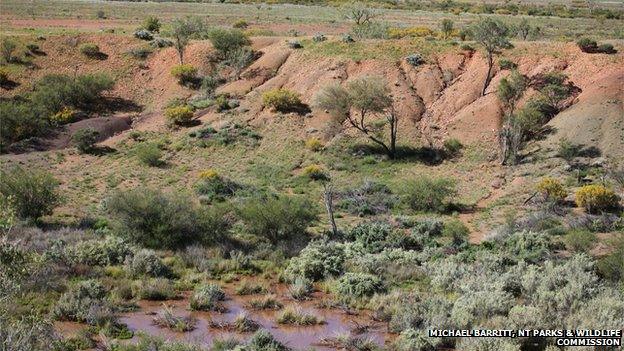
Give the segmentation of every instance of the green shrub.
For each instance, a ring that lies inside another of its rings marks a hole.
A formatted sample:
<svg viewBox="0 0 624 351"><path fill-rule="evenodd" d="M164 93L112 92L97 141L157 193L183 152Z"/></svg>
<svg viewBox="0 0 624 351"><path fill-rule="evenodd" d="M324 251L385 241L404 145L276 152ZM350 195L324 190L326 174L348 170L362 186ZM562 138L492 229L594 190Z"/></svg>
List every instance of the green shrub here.
<svg viewBox="0 0 624 351"><path fill-rule="evenodd" d="M137 146L135 151L136 155L140 162L148 166L154 167L158 167L164 164L164 161L162 160L163 154L161 150L157 144L153 143L145 143Z"/></svg>
<svg viewBox="0 0 624 351"><path fill-rule="evenodd" d="M186 332L194 330L196 326L196 320L193 316L189 316L183 317L174 315L170 308L165 306L153 319L153 323L158 326L163 328L167 328L173 330L177 332Z"/></svg>
<svg viewBox="0 0 624 351"><path fill-rule="evenodd" d="M252 332L257 330L260 328L260 324L255 321L248 316L246 312L240 312L236 317L232 323L232 325L237 332L241 333Z"/></svg>
<svg viewBox="0 0 624 351"><path fill-rule="evenodd" d="M155 278L141 281L134 286L134 295L141 299L156 301L161 301L173 299L177 297L177 294L172 283L169 279L161 278Z"/></svg>
<svg viewBox="0 0 624 351"><path fill-rule="evenodd" d="M591 185L587 185L580 188L576 191L575 201L578 206L584 208L591 213L604 211L618 207L619 198L613 190L609 189L601 185L593 184Z"/></svg>
<svg viewBox="0 0 624 351"><path fill-rule="evenodd" d="M0 44L0 54L6 63L10 63L15 61L17 60L13 55L15 51L17 48L17 43L13 40L8 38L4 38Z"/></svg>
<svg viewBox="0 0 624 351"><path fill-rule="evenodd" d="M74 145L80 153L88 153L93 151L96 142L98 141L99 133L97 130L90 128L85 128L79 130L72 135L71 140Z"/></svg>
<svg viewBox="0 0 624 351"><path fill-rule="evenodd" d="M453 220L446 222L442 231L442 236L446 237L451 239L451 241L454 246L458 246L463 244L467 242L468 237L470 233L469 229L466 227L464 223L457 219L453 219Z"/></svg>
<svg viewBox="0 0 624 351"><path fill-rule="evenodd" d="M337 282L335 288L337 293L342 297L348 298L355 297L357 298L371 296L376 293L385 292L385 287L380 278L374 275L362 273L345 273Z"/></svg>
<svg viewBox="0 0 624 351"><path fill-rule="evenodd" d="M579 47L580 48L582 52L589 53L594 53L598 51L598 47L597 42L593 40L588 38L582 38L577 41L578 48Z"/></svg>
<svg viewBox="0 0 624 351"><path fill-rule="evenodd" d="M421 250L426 247L435 246L437 245L436 238L440 236L444 227L442 221L437 219L426 218L415 223L414 224L412 230L407 234L399 231L395 231L390 234L387 240L389 246L401 248L405 250Z"/></svg>
<svg viewBox="0 0 624 351"><path fill-rule="evenodd" d="M303 277L310 280L315 281L321 280L326 278L338 276L344 271L345 255L344 250L334 242L318 241L312 241L300 252L298 256L292 258L286 270L287 274L292 277Z"/></svg>
<svg viewBox="0 0 624 351"><path fill-rule="evenodd" d="M192 120L194 116L193 110L187 106L175 106L165 109L165 116L167 120L167 124L170 126L181 126L188 125Z"/></svg>
<svg viewBox="0 0 624 351"><path fill-rule="evenodd" d="M262 329L254 334L249 341L247 346L250 350L257 351L289 351L290 349L275 339L269 331Z"/></svg>
<svg viewBox="0 0 624 351"><path fill-rule="evenodd" d="M263 104L266 107L271 108L275 111L287 113L297 110L301 106L301 102L300 98L298 94L289 90L283 88L266 91L262 96Z"/></svg>
<svg viewBox="0 0 624 351"><path fill-rule="evenodd" d="M462 44L460 47L461 50L469 52L473 52L475 51L474 47L470 46L472 45L466 44Z"/></svg>
<svg viewBox="0 0 624 351"><path fill-rule="evenodd" d="M200 197L200 202L209 204L213 202L220 202L234 195L235 192L238 187L237 184L215 173L213 174L208 174L205 176L201 175L199 180L195 185L195 190Z"/></svg>
<svg viewBox="0 0 624 351"><path fill-rule="evenodd" d="M447 200L457 194L454 180L442 178L435 179L424 176L412 181L406 183L403 188L404 200L410 208L416 211L423 211L442 212L446 211L448 204Z"/></svg>
<svg viewBox="0 0 624 351"><path fill-rule="evenodd" d="M157 37L148 43L153 47L156 48L163 48L175 46L174 45L173 41L170 40L165 38Z"/></svg>
<svg viewBox="0 0 624 351"><path fill-rule="evenodd" d="M587 252L592 249L596 242L596 235L588 230L580 230L578 229L569 231L565 236L565 240L566 246L570 251L575 252Z"/></svg>
<svg viewBox="0 0 624 351"><path fill-rule="evenodd" d="M579 145L571 143L568 139L564 138L560 138L558 145L558 151L557 156L562 158L568 162L572 161L575 157L579 156L581 147Z"/></svg>
<svg viewBox="0 0 624 351"><path fill-rule="evenodd" d="M149 16L143 21L142 28L144 29L151 32L159 32L161 25L161 24L158 18L154 16Z"/></svg>
<svg viewBox="0 0 624 351"><path fill-rule="evenodd" d="M124 263L127 258L133 256L133 247L124 240L116 236L107 236L106 238L79 242L74 246L70 248L70 256L78 263L93 266L99 266L116 265Z"/></svg>
<svg viewBox="0 0 624 351"><path fill-rule="evenodd" d="M9 74L7 70L3 67L0 67L0 86L3 86L9 83L10 81Z"/></svg>
<svg viewBox="0 0 624 351"><path fill-rule="evenodd" d="M137 47L130 49L127 53L128 55L136 59L146 59L153 51L152 47L146 46L139 46L141 47Z"/></svg>
<svg viewBox="0 0 624 351"><path fill-rule="evenodd" d="M288 40L287 43L288 47L292 49L299 49L303 48L303 46L300 41L296 40Z"/></svg>
<svg viewBox="0 0 624 351"><path fill-rule="evenodd" d="M195 67L189 64L179 64L181 65L176 65L172 67L171 71L171 75L178 79L178 82L183 85L194 82L196 80L198 71Z"/></svg>
<svg viewBox="0 0 624 351"><path fill-rule="evenodd" d="M237 295L248 295L265 293L268 290L263 285L256 283L254 283L246 279L245 279L236 287L235 292Z"/></svg>
<svg viewBox="0 0 624 351"><path fill-rule="evenodd" d="M221 288L221 287L215 284L206 284L202 285L195 289L189 300L191 309L195 310L210 311L219 311L224 309L221 303L225 298L225 294Z"/></svg>
<svg viewBox="0 0 624 351"><path fill-rule="evenodd" d="M84 55L91 58L96 57L101 54L100 53L100 48L96 44L90 43L84 43L86 44L82 44L79 48L79 51Z"/></svg>
<svg viewBox="0 0 624 351"><path fill-rule="evenodd" d="M136 276L143 275L154 277L169 277L172 273L169 267L164 264L154 251L146 249L144 249L135 253L131 260L129 260L128 269L131 274Z"/></svg>
<svg viewBox="0 0 624 351"><path fill-rule="evenodd" d="M316 33L312 38L313 42L323 42L327 40L326 36L322 33Z"/></svg>
<svg viewBox="0 0 624 351"><path fill-rule="evenodd" d="M249 307L255 310L278 310L283 307L282 303L277 300L275 296L269 295L258 299L254 299L249 301Z"/></svg>
<svg viewBox="0 0 624 351"><path fill-rule="evenodd" d="M245 68L249 66L255 59L256 55L252 49L248 47L242 47L228 52L221 64L231 69L230 75L230 79L240 79L241 74Z"/></svg>
<svg viewBox="0 0 624 351"><path fill-rule="evenodd" d="M347 236L349 239L361 244L368 252L375 253L380 251L384 248L386 239L392 233L392 228L388 223L379 221L374 221L370 222L364 222L359 224L352 229Z"/></svg>
<svg viewBox="0 0 624 351"><path fill-rule="evenodd" d="M53 317L58 320L63 320L79 322L87 322L90 310L92 306L101 304L106 294L106 290L102 284L94 280L89 280L78 283L67 292L62 295L56 304L52 312Z"/></svg>
<svg viewBox="0 0 624 351"><path fill-rule="evenodd" d="M503 244L503 250L513 258L533 263L537 263L542 261L551 255L551 243L547 234L543 233L527 231L515 232L507 238Z"/></svg>
<svg viewBox="0 0 624 351"><path fill-rule="evenodd" d="M282 324L300 326L313 325L325 323L320 319L314 315L305 312L301 309L297 307L291 306L287 306L282 312L277 315L276 321L278 324Z"/></svg>
<svg viewBox="0 0 624 351"><path fill-rule="evenodd" d="M303 175L313 180L328 180L329 178L328 174L322 166L316 164L312 164L305 167L302 172Z"/></svg>
<svg viewBox="0 0 624 351"><path fill-rule="evenodd" d="M444 147L445 152L450 156L457 156L463 147L463 145L458 139L452 138L445 140L443 145Z"/></svg>
<svg viewBox="0 0 624 351"><path fill-rule="evenodd" d="M324 145L323 144L321 140L313 137L314 138L310 138L306 139L305 143L305 147L310 150L315 152L318 151L322 150Z"/></svg>
<svg viewBox="0 0 624 351"><path fill-rule="evenodd" d="M238 213L250 233L268 238L273 243L295 237L304 233L306 229L317 217L317 209L307 200L295 197L285 196L274 197L272 196L265 199L257 198L250 199L243 203L238 209Z"/></svg>
<svg viewBox="0 0 624 351"><path fill-rule="evenodd" d="M353 26L350 33L354 38L359 39L387 39L389 36L389 31L390 27L386 23L380 22L368 22L363 24Z"/></svg>
<svg viewBox="0 0 624 351"><path fill-rule="evenodd" d="M113 88L114 82L108 75L102 74L95 74L74 76L53 74L44 76L33 85L33 90L28 96L30 103L30 108L34 110L41 116L47 118L67 107L77 109L90 110L94 108L102 98L101 94Z"/></svg>
<svg viewBox="0 0 624 351"><path fill-rule="evenodd" d="M20 167L15 167L10 170L0 170L0 195L5 198L10 198L15 209L17 216L23 219L37 219L45 215L51 214L54 208L60 204L60 196L58 192L59 183L54 177L47 172L33 169L27 170Z"/></svg>
<svg viewBox="0 0 624 351"><path fill-rule="evenodd" d="M55 341L52 345L52 351L64 351L83 350L95 348L97 345L93 339L93 333L87 329L82 329L74 335L70 337ZM17 351L22 349L16 348Z"/></svg>
<svg viewBox="0 0 624 351"><path fill-rule="evenodd" d="M237 29L226 29L218 28L211 30L208 34L208 38L211 42L215 50L217 50L222 57L226 57L228 53L245 46L250 46L250 41L243 32Z"/></svg>
<svg viewBox="0 0 624 351"><path fill-rule="evenodd" d="M598 52L603 53L609 54L613 54L617 52L618 51L614 49L613 45L608 43L603 43L605 44L600 44L597 49Z"/></svg>
<svg viewBox="0 0 624 351"><path fill-rule="evenodd" d="M499 68L502 70L511 70L517 68L517 64L510 60L505 58L502 58L498 60Z"/></svg>
<svg viewBox="0 0 624 351"><path fill-rule="evenodd" d="M393 343L393 349L397 351L431 351L436 350L436 346L441 342L440 338L433 338L428 336L425 331L409 328L404 330L403 330Z"/></svg>
<svg viewBox="0 0 624 351"><path fill-rule="evenodd" d="M361 186L346 190L339 194L339 200L336 207L358 216L375 215L387 212L397 204L398 199L386 185L370 181L365 181Z"/></svg>
<svg viewBox="0 0 624 351"><path fill-rule="evenodd" d="M215 100L215 104L218 112L229 110L231 107L228 100L228 96L226 95L221 94L220 96L219 94Z"/></svg>
<svg viewBox="0 0 624 351"><path fill-rule="evenodd" d="M27 43L26 46L27 50L32 53L36 53L40 51L40 48L38 44L32 43Z"/></svg>
<svg viewBox="0 0 624 351"><path fill-rule="evenodd" d="M600 258L597 264L598 271L602 276L611 281L621 283L619 284L624 284L624 235L620 234L611 240L610 245L613 249L609 254Z"/></svg>
<svg viewBox="0 0 624 351"><path fill-rule="evenodd" d="M301 301L309 299L314 289L312 281L302 277L296 277L293 283L289 286L288 291L289 294L293 299Z"/></svg>
<svg viewBox="0 0 624 351"><path fill-rule="evenodd" d="M244 19L240 19L235 22L234 22L232 26L235 28L240 29L244 29L248 27L248 25L247 21L243 20Z"/></svg>
<svg viewBox="0 0 624 351"><path fill-rule="evenodd" d="M228 337L223 339L217 338L215 338L212 343L211 351L228 351L236 349L243 346L243 342L240 340L234 337Z"/></svg>
<svg viewBox="0 0 624 351"><path fill-rule="evenodd" d="M155 190L142 188L137 188L113 194L106 202L107 209L114 221L114 230L121 236L126 237L131 241L149 248L159 249L164 248L173 249L199 243L210 244L223 238L229 229L229 223L224 213L225 209L220 207L197 209L187 198L180 195L168 195Z"/></svg>
<svg viewBox="0 0 624 351"><path fill-rule="evenodd" d="M204 90L207 96L213 96L218 86L222 83L222 79L216 74L206 75L202 80L201 87L202 90Z"/></svg>
<svg viewBox="0 0 624 351"><path fill-rule="evenodd" d="M134 32L134 36L139 39L148 41L153 40L154 37L152 33L149 31L145 29L140 29Z"/></svg>

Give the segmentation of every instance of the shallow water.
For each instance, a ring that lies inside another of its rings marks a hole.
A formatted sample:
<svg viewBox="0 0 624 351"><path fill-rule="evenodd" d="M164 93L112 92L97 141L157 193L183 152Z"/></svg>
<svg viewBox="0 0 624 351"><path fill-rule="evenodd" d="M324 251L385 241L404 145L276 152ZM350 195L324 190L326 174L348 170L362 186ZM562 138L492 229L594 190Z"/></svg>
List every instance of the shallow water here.
<svg viewBox="0 0 624 351"><path fill-rule="evenodd" d="M232 322L240 312L245 312L251 318L273 334L275 338L290 347L296 349L307 349L313 347L318 350L330 350L334 348L318 345L323 338L328 338L353 331L356 326L370 325L366 332L357 337L370 338L382 347L389 337L386 331L385 324L372 321L364 312L357 315L350 315L339 309L331 308L319 308L314 305L326 295L319 292L314 293L312 300L300 302L288 298L285 286L274 286L271 291L285 306L294 305L323 319L325 323L321 325L296 327L280 325L275 322L275 318L281 310L271 310L255 311L246 307L248 301L264 296L258 295L239 296L234 294L234 285L223 286L227 296L224 306L228 309L226 313L189 311L188 292L183 299L162 302L144 301L139 302L140 310L121 315L120 321L126 324L133 331L142 331L148 334L160 336L170 340L175 340L195 343L210 346L215 338L226 338L232 336L244 341L248 339L252 333L237 333L209 327L209 321L222 322ZM194 331L182 333L159 327L153 324L154 314L163 309L163 304L167 305L176 316L191 316L197 319Z"/></svg>

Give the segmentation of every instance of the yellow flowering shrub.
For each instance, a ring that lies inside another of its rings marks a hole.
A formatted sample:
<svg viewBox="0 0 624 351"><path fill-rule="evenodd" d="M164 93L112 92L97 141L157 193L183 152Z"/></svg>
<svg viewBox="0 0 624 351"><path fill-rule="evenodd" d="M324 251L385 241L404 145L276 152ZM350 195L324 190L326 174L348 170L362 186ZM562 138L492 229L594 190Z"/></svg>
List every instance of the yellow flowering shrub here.
<svg viewBox="0 0 624 351"><path fill-rule="evenodd" d="M165 116L170 126L175 125L184 125L190 123L194 115L193 111L190 107L186 106L173 106L175 107L170 107L165 110Z"/></svg>
<svg viewBox="0 0 624 351"><path fill-rule="evenodd" d="M301 105L301 101L299 95L295 92L291 91L287 89L280 88L267 91L262 95L263 105L271 108L275 111L284 112L289 112L294 110Z"/></svg>
<svg viewBox="0 0 624 351"><path fill-rule="evenodd" d="M214 179L219 177L219 175L217 171L213 169L208 169L199 173L199 178L202 179Z"/></svg>
<svg viewBox="0 0 624 351"><path fill-rule="evenodd" d="M551 177L546 177L539 182L536 187L538 192L542 194L546 200L551 201L560 202L565 198L567 194L563 186L560 181Z"/></svg>
<svg viewBox="0 0 624 351"><path fill-rule="evenodd" d="M398 39L406 37L426 37L434 34L434 31L429 28L425 27L410 27L406 28L390 28L388 31L389 38Z"/></svg>
<svg viewBox="0 0 624 351"><path fill-rule="evenodd" d="M310 138L305 141L305 147L310 150L313 151L318 151L322 149L324 145L323 144L318 138Z"/></svg>
<svg viewBox="0 0 624 351"><path fill-rule="evenodd" d="M618 206L618 197L613 190L607 188L601 185L595 184L591 185L587 185L580 188L576 191L576 196L575 200L577 205L584 208L589 212L597 212Z"/></svg>
<svg viewBox="0 0 624 351"><path fill-rule="evenodd" d="M65 124L73 121L76 112L77 111L69 107L64 107L63 109L50 117L50 120L56 123L61 124Z"/></svg>
<svg viewBox="0 0 624 351"><path fill-rule="evenodd" d="M313 165L306 166L303 170L303 174L308 177L314 180L323 180L328 178L328 177L323 167L317 164L311 164Z"/></svg>

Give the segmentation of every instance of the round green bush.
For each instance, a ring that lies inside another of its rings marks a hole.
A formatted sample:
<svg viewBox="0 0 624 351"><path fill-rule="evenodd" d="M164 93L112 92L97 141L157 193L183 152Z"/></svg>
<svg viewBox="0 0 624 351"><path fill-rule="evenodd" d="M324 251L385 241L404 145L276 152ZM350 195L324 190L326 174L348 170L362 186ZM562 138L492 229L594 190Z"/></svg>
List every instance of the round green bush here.
<svg viewBox="0 0 624 351"><path fill-rule="evenodd" d="M292 277L303 277L312 281L316 281L342 274L344 269L345 255L343 248L332 241L312 241L302 250L298 256L292 258L286 270L287 274Z"/></svg>
<svg viewBox="0 0 624 351"><path fill-rule="evenodd" d="M148 144L140 144L136 149L136 154L140 162L146 165L153 167L157 167L163 164L162 156L162 152L158 146L152 142Z"/></svg>
<svg viewBox="0 0 624 351"><path fill-rule="evenodd" d="M371 296L376 293L385 292L386 289L381 279L374 275L363 273L345 273L337 282L336 287L336 291L340 296L349 298L352 297L362 297Z"/></svg>
<svg viewBox="0 0 624 351"><path fill-rule="evenodd" d="M598 46L596 41L588 38L582 38L577 41L578 48L579 47L580 48L582 52L589 53L593 53L598 51Z"/></svg>
<svg viewBox="0 0 624 351"><path fill-rule="evenodd" d="M85 128L79 130L72 135L71 140L74 145L80 153L88 153L94 150L94 146L97 141L100 134L97 130L90 128Z"/></svg>
<svg viewBox="0 0 624 351"><path fill-rule="evenodd" d="M409 207L416 211L445 212L448 206L448 199L457 194L455 183L452 179L440 178L436 179L427 177L420 177L415 180L407 182L403 187L404 199Z"/></svg>
<svg viewBox="0 0 624 351"><path fill-rule="evenodd" d="M348 238L362 244L367 251L372 253L381 251L384 248L386 239L392 233L392 228L388 223L379 221L368 222L360 223L349 232Z"/></svg>
<svg viewBox="0 0 624 351"><path fill-rule="evenodd" d="M128 267L130 273L136 276L143 275L154 277L167 277L171 276L171 271L168 266L166 266L153 250L144 249L137 252L129 262Z"/></svg>
<svg viewBox="0 0 624 351"><path fill-rule="evenodd" d="M196 310L210 311L211 310L218 310L222 308L219 303L225 299L225 294L221 288L221 287L215 284L206 284L202 285L195 289L189 301L191 309Z"/></svg>
<svg viewBox="0 0 624 351"><path fill-rule="evenodd" d="M84 55L88 57L95 57L100 54L100 49L98 45L91 43L84 43L86 44L82 44L79 48L79 51Z"/></svg>
<svg viewBox="0 0 624 351"><path fill-rule="evenodd" d="M15 209L17 216L23 219L37 219L45 215L51 214L54 208L61 203L61 198L58 192L59 182L50 174L44 171L33 169L26 170L20 167L16 167L8 170L0 170L0 195L6 199L10 199Z"/></svg>
<svg viewBox="0 0 624 351"><path fill-rule="evenodd" d="M171 75L178 79L180 84L185 84L193 81L197 77L198 69L193 66L189 64L179 64L181 65L176 65L172 67L171 71Z"/></svg>

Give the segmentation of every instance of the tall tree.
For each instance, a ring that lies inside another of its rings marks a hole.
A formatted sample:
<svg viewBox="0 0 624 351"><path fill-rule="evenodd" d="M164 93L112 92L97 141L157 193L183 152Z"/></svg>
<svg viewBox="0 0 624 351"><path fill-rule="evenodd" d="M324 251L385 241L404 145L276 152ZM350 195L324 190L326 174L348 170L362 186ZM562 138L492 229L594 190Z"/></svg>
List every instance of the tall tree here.
<svg viewBox="0 0 624 351"><path fill-rule="evenodd" d="M375 18L377 14L364 3L360 2L350 2L345 5L344 10L344 16L348 19L354 21L356 25L361 25L366 24L370 22Z"/></svg>
<svg viewBox="0 0 624 351"><path fill-rule="evenodd" d="M497 94L502 104L505 115L499 138L499 142L501 150L500 156L501 164L511 163L515 164L517 160L517 155L520 149L521 144L524 137L524 129L521 121L523 120L516 115L516 109L518 102L522 97L526 89L526 78L515 69L511 75L502 79L498 87Z"/></svg>
<svg viewBox="0 0 624 351"><path fill-rule="evenodd" d="M484 48L486 52L488 65L488 69L481 95L483 96L492 78L492 70L494 62L494 56L500 52L500 50L513 47L509 40L510 32L509 28L504 23L497 19L485 18L474 25L472 29L474 40Z"/></svg>
<svg viewBox="0 0 624 351"><path fill-rule="evenodd" d="M444 36L444 39L448 39L451 35L453 31L454 27L453 21L449 19L443 19L440 24L440 29Z"/></svg>
<svg viewBox="0 0 624 351"><path fill-rule="evenodd" d="M198 17L188 17L184 18L177 18L172 21L170 34L174 41L174 46L178 53L180 64L184 64L184 55L185 49L191 38L198 36L201 32L206 30L205 25L202 19Z"/></svg>
<svg viewBox="0 0 624 351"><path fill-rule="evenodd" d="M346 124L362 133L385 150L389 158L394 159L396 155L396 143L398 128L398 116L392 105L392 98L383 78L366 76L349 82L345 88L339 85L331 85L322 89L315 97L315 105L320 108L328 110L334 119L340 125ZM389 127L389 143L385 142L382 133L383 126L369 119L379 115L383 115Z"/></svg>

